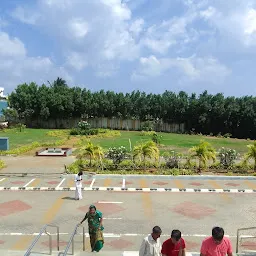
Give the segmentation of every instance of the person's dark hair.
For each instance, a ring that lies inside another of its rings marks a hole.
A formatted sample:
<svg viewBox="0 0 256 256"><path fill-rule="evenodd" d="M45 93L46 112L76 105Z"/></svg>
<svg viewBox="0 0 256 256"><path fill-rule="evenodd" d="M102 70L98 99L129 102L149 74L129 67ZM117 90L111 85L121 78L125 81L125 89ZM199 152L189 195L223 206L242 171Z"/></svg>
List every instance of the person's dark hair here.
<svg viewBox="0 0 256 256"><path fill-rule="evenodd" d="M78 174L79 176L83 175L83 172L81 171L80 170Z"/></svg>
<svg viewBox="0 0 256 256"><path fill-rule="evenodd" d="M94 209L95 209L96 212L96 207L94 205L90 205L89 210Z"/></svg>
<svg viewBox="0 0 256 256"><path fill-rule="evenodd" d="M154 226L156 227L153 227L152 233L157 234L162 233L162 231L160 227L158 226Z"/></svg>
<svg viewBox="0 0 256 256"><path fill-rule="evenodd" d="M176 241L180 241L179 240L181 237L181 232L178 230L173 230L171 234L171 238L175 239Z"/></svg>
<svg viewBox="0 0 256 256"><path fill-rule="evenodd" d="M221 241L223 239L224 235L224 229L220 227L214 227L212 230L212 235L213 239L217 241Z"/></svg>

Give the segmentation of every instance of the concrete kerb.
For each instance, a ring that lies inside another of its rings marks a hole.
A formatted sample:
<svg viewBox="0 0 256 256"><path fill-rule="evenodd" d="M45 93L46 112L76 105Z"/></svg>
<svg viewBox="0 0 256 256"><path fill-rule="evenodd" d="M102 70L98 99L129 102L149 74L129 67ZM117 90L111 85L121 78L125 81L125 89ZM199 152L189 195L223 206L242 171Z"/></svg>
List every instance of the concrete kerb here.
<svg viewBox="0 0 256 256"><path fill-rule="evenodd" d="M83 187L82 190L85 191L104 191L125 192L171 192L178 193L182 192L187 193L232 193L249 194L256 193L256 190L248 189L200 189L186 188L182 189L176 188L133 188L111 187ZM73 191L77 188L73 187L60 187L56 188L52 187L0 187L0 191Z"/></svg>

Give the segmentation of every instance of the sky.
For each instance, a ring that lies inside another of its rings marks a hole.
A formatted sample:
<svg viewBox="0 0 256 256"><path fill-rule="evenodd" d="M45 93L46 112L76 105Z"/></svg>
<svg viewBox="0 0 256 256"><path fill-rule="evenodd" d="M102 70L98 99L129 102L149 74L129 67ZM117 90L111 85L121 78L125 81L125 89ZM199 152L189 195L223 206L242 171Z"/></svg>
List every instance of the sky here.
<svg viewBox="0 0 256 256"><path fill-rule="evenodd" d="M65 79L70 86L80 86L96 91L101 89L122 92L129 92L135 90L140 90L150 93L161 93L167 90L177 92L182 90L190 93L194 92L198 94L206 90L210 93L223 93L227 96L233 96L256 95L255 73L256 61L256 0L0 0L0 86L5 88L5 94L11 92L19 84L26 82L36 82L40 84L55 80L58 76Z"/></svg>

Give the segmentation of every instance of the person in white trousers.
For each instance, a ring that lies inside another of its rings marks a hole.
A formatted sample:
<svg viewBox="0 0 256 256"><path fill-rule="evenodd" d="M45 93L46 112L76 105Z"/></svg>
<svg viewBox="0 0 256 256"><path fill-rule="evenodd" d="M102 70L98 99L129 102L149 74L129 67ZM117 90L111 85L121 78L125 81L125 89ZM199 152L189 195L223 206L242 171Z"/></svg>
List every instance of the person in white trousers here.
<svg viewBox="0 0 256 256"><path fill-rule="evenodd" d="M83 172L81 171L79 171L79 173L75 175L75 184L76 188L75 195L75 200L81 200L82 198L82 178Z"/></svg>

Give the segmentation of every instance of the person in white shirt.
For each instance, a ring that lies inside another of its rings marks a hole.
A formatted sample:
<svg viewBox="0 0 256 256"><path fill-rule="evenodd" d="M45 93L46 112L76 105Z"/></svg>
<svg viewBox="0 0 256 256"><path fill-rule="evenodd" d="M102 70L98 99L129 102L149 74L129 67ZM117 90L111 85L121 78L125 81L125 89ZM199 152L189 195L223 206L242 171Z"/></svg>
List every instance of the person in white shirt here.
<svg viewBox="0 0 256 256"><path fill-rule="evenodd" d="M81 171L79 171L79 173L75 175L75 184L76 188L75 195L75 200L81 200L82 198L82 178L83 172Z"/></svg>
<svg viewBox="0 0 256 256"><path fill-rule="evenodd" d="M162 247L161 243L160 238L162 231L160 227L159 226L155 226L152 231L152 233L143 239L139 252L139 256L161 256L161 251Z"/></svg>

